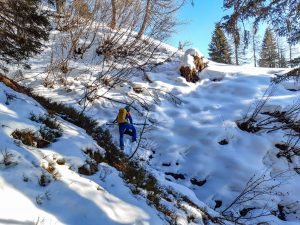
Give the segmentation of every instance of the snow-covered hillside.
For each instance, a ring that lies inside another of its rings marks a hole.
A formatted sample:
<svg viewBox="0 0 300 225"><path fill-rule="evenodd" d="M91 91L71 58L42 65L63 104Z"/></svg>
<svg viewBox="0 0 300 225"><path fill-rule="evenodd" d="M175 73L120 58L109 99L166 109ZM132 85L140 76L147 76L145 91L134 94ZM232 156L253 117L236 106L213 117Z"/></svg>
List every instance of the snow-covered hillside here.
<svg viewBox="0 0 300 225"><path fill-rule="evenodd" d="M266 222L270 224L299 224L300 209L299 205L300 197L299 190L300 176L295 170L300 167L299 155L294 155L291 163L285 158L276 156L280 150L274 145L286 142L286 132L281 130L273 132L261 131L253 134L239 129L236 122L250 112L267 90L275 74L283 74L287 69L254 68L250 66L233 66L209 62L209 67L199 74L201 81L194 84L186 82L179 72L180 58L184 54L179 52L173 59L146 73L147 80L143 74L137 74L125 82L111 89L103 87L98 94L107 97L97 99L87 107L85 113L96 120L111 132L116 145L118 145L118 127L105 124L114 120L120 107L125 105L108 100L113 99L130 103L129 97L136 96L148 103L148 112L136 102L132 104L138 110L132 110L134 122L144 123L144 116L148 113L146 132L143 136L143 141L134 158L139 162L164 185L173 187L177 191L192 197L199 204L221 213L239 212L249 209L245 223ZM82 150L88 146L99 148L83 131L68 123L62 121L63 136L50 146L48 150L32 150L22 145L17 147L10 135L14 129L29 127L37 129L38 125L29 120L28 116L31 111L40 114L44 112L24 96L14 99L10 105L5 105L5 95L3 91L2 96L3 132L1 136L8 150L12 150L19 162L17 166L1 168L6 190L4 197L25 195L22 207L33 210L35 215L65 224L164 224L149 206L128 194L128 190L117 175L117 171L106 165L101 165L111 172L108 179L101 181L98 174L84 179L68 169L78 166L85 160ZM65 79L63 84L56 83L51 89L42 84L47 75L45 71L50 59L51 45L40 55L31 60L32 70L23 72L22 84L32 88L34 93L74 107L80 110L82 106L77 103L84 94L84 87L94 79L91 75L101 68L90 61L92 57L85 59L72 59L70 65L74 69ZM283 111L299 100L299 82L288 81L276 85L272 96L263 107L262 112ZM64 179L52 182L45 188L41 188L37 183L38 176L41 172L40 165L59 156L66 158L67 166L56 166ZM228 208L251 181L258 182L263 179L256 192L264 192L255 199L250 196L239 204L235 204ZM131 155L134 149L129 138L125 138L125 153ZM69 200L73 205L67 213L59 209ZM4 205L0 212L7 211L5 219L16 219ZM38 220L27 213L17 220ZM132 83L142 88L142 93L133 92ZM37 196L41 196L43 203L39 208L35 203ZM25 168L32 168L32 174L24 174ZM28 176L30 182L22 182L23 176ZM138 135L143 130L141 126L137 125ZM20 100L25 105L20 113ZM51 201L46 200L48 191L51 196ZM148 90L158 90L155 96ZM98 223L102 219L108 222ZM2 86L4 91L11 91Z"/></svg>
<svg viewBox="0 0 300 225"><path fill-rule="evenodd" d="M20 141L13 138L12 133L16 130L29 129L37 133L44 124L32 121L32 115L41 116L47 115L47 111L42 108L37 102L25 95L16 92L0 83L0 141L1 145L0 164L0 198L2 203L0 207L0 224L165 224L155 210L142 201L133 196L120 177L118 171L106 164L99 165L99 172L89 177L77 174L78 167L84 165L87 158L83 151L88 148L104 153L104 149L100 148L85 131L59 118L58 121L63 135L46 147L38 148L25 145Z"/></svg>

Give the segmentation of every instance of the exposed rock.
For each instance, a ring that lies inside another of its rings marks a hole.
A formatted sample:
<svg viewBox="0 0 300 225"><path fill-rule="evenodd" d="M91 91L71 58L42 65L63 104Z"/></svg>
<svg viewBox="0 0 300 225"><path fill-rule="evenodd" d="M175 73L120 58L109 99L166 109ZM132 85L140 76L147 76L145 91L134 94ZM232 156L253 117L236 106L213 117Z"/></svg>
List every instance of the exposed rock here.
<svg viewBox="0 0 300 225"><path fill-rule="evenodd" d="M183 179L184 181L185 178L183 174L178 174L170 172L167 172L164 174L172 176L174 179L178 180L179 179Z"/></svg>
<svg viewBox="0 0 300 225"><path fill-rule="evenodd" d="M134 92L138 93L142 93L144 89L142 86L143 85L138 84L134 84L133 89Z"/></svg>
<svg viewBox="0 0 300 225"><path fill-rule="evenodd" d="M227 145L229 143L228 140L224 139L218 142L220 145Z"/></svg>
<svg viewBox="0 0 300 225"><path fill-rule="evenodd" d="M193 185L202 186L208 181L206 179L202 180L197 180L196 178L192 178L190 181Z"/></svg>
<svg viewBox="0 0 300 225"><path fill-rule="evenodd" d="M220 208L222 205L222 201L220 200L215 200L215 204L216 202L214 209Z"/></svg>

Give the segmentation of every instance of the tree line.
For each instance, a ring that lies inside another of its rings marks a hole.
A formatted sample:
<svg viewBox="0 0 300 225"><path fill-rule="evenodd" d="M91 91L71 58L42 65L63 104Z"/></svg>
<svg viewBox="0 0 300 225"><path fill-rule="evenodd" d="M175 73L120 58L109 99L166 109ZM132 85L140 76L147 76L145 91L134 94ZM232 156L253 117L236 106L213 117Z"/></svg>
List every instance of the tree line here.
<svg viewBox="0 0 300 225"><path fill-rule="evenodd" d="M215 24L215 29L212 35L211 41L208 47L209 55L210 59L216 62L228 64L232 64L234 63L238 65L242 63L249 63L251 60L254 64L254 66L267 67L273 68L277 67L282 68L290 67L294 67L300 64L300 58L292 57L293 53L293 49L288 43L284 44L281 38L277 36L273 30L269 27L266 28L264 35L262 40L260 41L256 35L252 33L252 39L250 44L243 49L243 46L234 51L234 43L226 33L220 23ZM289 53L289 58L287 58L287 53Z"/></svg>
<svg viewBox="0 0 300 225"><path fill-rule="evenodd" d="M260 1L262 0L223 0L223 8L232 12L222 18L221 22L217 24L209 47L209 54L212 60L224 63L229 63L233 60L236 65L240 64L250 43L252 44L252 49L254 65L270 67L285 67L287 64L292 67L300 66L300 57L294 58L292 54L293 48L300 40L300 2L292 0ZM257 36L259 27L262 23L266 23L270 26L266 30L261 46L258 46L258 41ZM288 47L284 47L284 45L280 45L278 36L286 39ZM223 31L231 38L231 45L228 45L228 41ZM246 28L245 24L250 24L251 31ZM286 52L288 52L288 60L286 60ZM220 59L220 55L227 58Z"/></svg>
<svg viewBox="0 0 300 225"><path fill-rule="evenodd" d="M142 43L143 49L147 48L141 41L144 34L163 42L172 33L176 24L175 14L182 5L187 2L195 3L191 0L176 0L172 1L158 0L76 0L69 1L62 0L0 0L1 7L0 12L0 62L19 64L30 57L40 52L44 42L48 40L49 31L54 28L64 31L79 24L87 23L91 29L93 22L98 22L114 31L127 30L135 39L126 45L120 44L136 51L143 51L138 46ZM229 9L231 13L226 16L217 24L209 47L210 57L217 62L241 64L252 42L253 61L255 65L273 67L297 66L300 62L300 58L294 58L292 52L293 46L300 42L300 2L292 0L263 1L259 0L223 0L224 9ZM267 22L270 26L266 31L261 45L258 47L257 35L261 22ZM106 46L107 53L115 52L120 55L127 53L124 48L112 49L107 50L107 46L115 44L115 39L111 38L110 44L106 39L99 51L103 53L102 47ZM72 51L81 54L91 45L78 46L78 37L73 44ZM86 35L83 26L75 32L70 32L72 38ZM56 16L40 5L47 3L56 9ZM277 37L285 38L288 48L280 44ZM244 25L246 22L252 26L251 31L247 30ZM52 17L56 18L56 28L52 23ZM0 63L2 70L4 64ZM86 33L89 28L85 27Z"/></svg>

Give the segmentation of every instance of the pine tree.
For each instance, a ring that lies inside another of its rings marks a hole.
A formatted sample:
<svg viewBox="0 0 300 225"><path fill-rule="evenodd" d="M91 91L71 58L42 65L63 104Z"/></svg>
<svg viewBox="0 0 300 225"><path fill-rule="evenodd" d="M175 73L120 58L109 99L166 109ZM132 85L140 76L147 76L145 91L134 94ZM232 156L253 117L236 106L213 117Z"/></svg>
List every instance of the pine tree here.
<svg viewBox="0 0 300 225"><path fill-rule="evenodd" d="M299 1L297 0L278 0L274 1L252 0L223 0L223 4L225 9L230 9L231 14L223 17L223 25L227 28L233 27L233 25L241 21L245 22L245 21L249 20L254 19L254 24L256 29L261 22L265 22L272 25L274 31L281 36L287 37L288 41L293 44L300 42L300 34L299 36L300 28L300 15L299 17L300 12Z"/></svg>
<svg viewBox="0 0 300 225"><path fill-rule="evenodd" d="M279 61L276 43L274 39L274 36L270 28L267 28L263 39L262 46L260 54L259 66L264 67L269 67L273 68L277 66L278 64L278 59Z"/></svg>
<svg viewBox="0 0 300 225"><path fill-rule="evenodd" d="M209 53L210 59L216 62L229 64L233 63L231 61L231 52L229 47L228 42L224 33L219 23L218 23L215 25L215 29L212 38L211 42L209 45Z"/></svg>
<svg viewBox="0 0 300 225"><path fill-rule="evenodd" d="M288 64L285 57L284 51L281 49L280 50L279 56L278 67L280 68L284 68L288 67Z"/></svg>
<svg viewBox="0 0 300 225"><path fill-rule="evenodd" d="M21 63L21 61L26 59L31 56L40 52L42 45L41 41L48 39L48 33L50 25L45 14L40 8L40 0L0 0L0 6L1 4L0 13L0 60L1 60L7 63Z"/></svg>

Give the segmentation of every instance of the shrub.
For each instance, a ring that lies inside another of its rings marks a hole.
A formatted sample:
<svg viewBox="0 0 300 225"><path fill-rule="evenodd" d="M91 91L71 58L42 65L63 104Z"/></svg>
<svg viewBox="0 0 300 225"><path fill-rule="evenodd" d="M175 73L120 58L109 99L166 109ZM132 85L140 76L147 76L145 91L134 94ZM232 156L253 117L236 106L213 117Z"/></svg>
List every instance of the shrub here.
<svg viewBox="0 0 300 225"><path fill-rule="evenodd" d="M66 162L64 158L58 158L56 161L57 164L60 165L65 165Z"/></svg>
<svg viewBox="0 0 300 225"><path fill-rule="evenodd" d="M78 171L80 174L87 175L87 176L95 174L97 171L98 173L98 164L93 160L87 159L85 163L85 164L78 168Z"/></svg>
<svg viewBox="0 0 300 225"><path fill-rule="evenodd" d="M56 118L52 115L35 115L34 113L30 113L30 115L29 119L38 123L42 123L47 127L51 129L60 130L61 130L60 124L58 123Z"/></svg>
<svg viewBox="0 0 300 225"><path fill-rule="evenodd" d="M18 163L15 160L15 156L10 152L6 150L8 149L6 149L2 151L1 150L2 158L0 162L0 164L4 164L6 166L15 165Z"/></svg>
<svg viewBox="0 0 300 225"><path fill-rule="evenodd" d="M47 186L51 181L52 180L48 177L50 176L48 176L43 172L39 178L38 181L39 185L43 187Z"/></svg>
<svg viewBox="0 0 300 225"><path fill-rule="evenodd" d="M40 195L36 196L36 202L39 206L40 205L46 200L51 200L51 195L49 191L47 191L43 194L38 194ZM36 223L34 224L39 224L37 223Z"/></svg>
<svg viewBox="0 0 300 225"><path fill-rule="evenodd" d="M23 144L34 147L41 148L45 147L56 140L56 138L61 137L62 133L62 130L54 117L48 116L36 116L35 114L31 113L29 119L31 120L39 123L43 123L44 125L40 127L39 132L40 135L37 135L34 131L30 129L16 130L11 134L13 138L20 140Z"/></svg>
<svg viewBox="0 0 300 225"><path fill-rule="evenodd" d="M8 105L10 104L10 102L17 98L16 95L8 93L5 93L6 97L6 101L5 104Z"/></svg>
<svg viewBox="0 0 300 225"><path fill-rule="evenodd" d="M57 138L62 136L62 132L60 130L52 129L47 128L49 127L43 126L41 128L40 126L39 132L43 140L47 141L49 143L54 142L56 139Z"/></svg>
<svg viewBox="0 0 300 225"><path fill-rule="evenodd" d="M38 136L34 131L30 129L26 129L20 130L17 129L11 134L13 138L14 138L21 141L24 145L40 148L41 148L45 147L51 143L49 140L53 141L52 140L51 138L52 138L54 134L41 131L41 137ZM45 139L43 138L47 138L50 140Z"/></svg>
<svg viewBox="0 0 300 225"><path fill-rule="evenodd" d="M91 148L87 148L83 150L85 154L86 154L91 158L97 162L98 164L105 161L104 157L99 150L95 150Z"/></svg>
<svg viewBox="0 0 300 225"><path fill-rule="evenodd" d="M37 147L37 143L39 140L34 131L30 129L26 129L20 130L17 129L11 134L13 138L14 138L21 141L24 144L30 146Z"/></svg>

